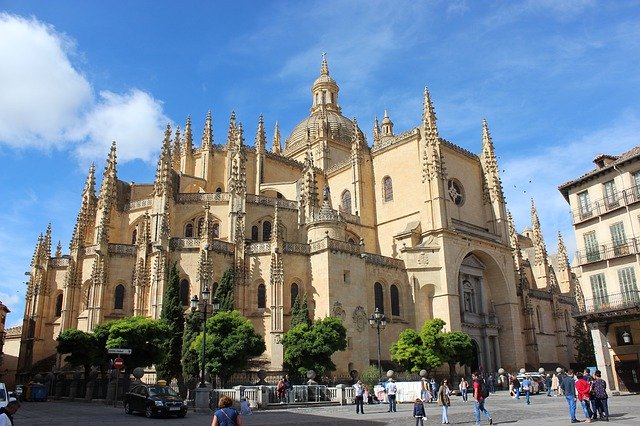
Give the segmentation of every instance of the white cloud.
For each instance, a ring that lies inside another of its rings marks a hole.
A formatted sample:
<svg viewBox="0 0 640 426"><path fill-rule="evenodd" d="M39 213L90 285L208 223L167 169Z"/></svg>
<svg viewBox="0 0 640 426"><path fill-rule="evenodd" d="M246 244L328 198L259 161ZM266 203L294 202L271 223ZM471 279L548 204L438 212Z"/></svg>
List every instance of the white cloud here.
<svg viewBox="0 0 640 426"><path fill-rule="evenodd" d="M77 155L83 160L99 158L103 158L109 150L112 141L116 140L118 161L127 161L135 159L141 159L145 161L153 160L153 154L159 150L164 136L164 129L170 120L162 113L162 104L147 93L137 90L133 90L125 95L121 95L106 91L100 93L100 100L95 106L84 118L81 126L73 132L80 138L86 138L76 149Z"/></svg>
<svg viewBox="0 0 640 426"><path fill-rule="evenodd" d="M4 13L0 16L0 61L11 66L0 66L0 142L12 148L45 148L72 149L81 160L103 160L113 140L117 141L119 162L137 159L150 162L161 146L165 124L170 121L163 113L162 103L149 94L133 88L126 95L103 91L96 97L89 82L73 65L71 59L75 53L75 46L70 38L34 18L28 19Z"/></svg>
<svg viewBox="0 0 640 426"><path fill-rule="evenodd" d="M53 28L33 19L29 20L3 13L0 17L0 62L4 63L0 68L0 140L11 146L18 147L32 146L41 147L60 144L64 139L66 131L75 121L78 115L91 99L91 91L89 83L70 63L68 56L72 51L73 45L66 36L55 32Z"/></svg>

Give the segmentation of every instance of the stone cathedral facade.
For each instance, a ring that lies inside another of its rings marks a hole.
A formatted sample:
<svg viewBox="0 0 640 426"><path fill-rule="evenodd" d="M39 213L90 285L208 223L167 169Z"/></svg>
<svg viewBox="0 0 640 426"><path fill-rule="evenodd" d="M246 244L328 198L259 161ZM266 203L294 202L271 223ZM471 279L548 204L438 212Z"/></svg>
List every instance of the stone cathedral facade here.
<svg viewBox="0 0 640 426"><path fill-rule="evenodd" d="M190 117L182 130L167 127L153 183L127 183L118 177L116 144L112 144L97 193L94 166L89 171L68 254L63 254L60 243L52 256L50 228L39 238L31 266L17 372L25 372L55 353L55 338L63 329L74 328L89 331L100 322L132 315L159 317L168 270L176 261L180 272L181 299L187 311L191 295L200 293L206 285L214 289L226 269L235 268L235 306L265 338L267 349L257 362L273 371L282 370L283 348L280 342L289 325L294 296L307 294L312 317L339 316L348 330L348 350L333 355L339 374L362 369L377 359L377 335L366 321L376 307L384 311L389 323L381 334L383 364L390 360L389 347L407 327L419 329L424 321L438 316L447 322L446 329L467 331L474 339L475 367L487 370L566 366L574 360L571 313L575 308L574 281L561 237L558 255L548 257L533 204L531 228L517 234L506 206L493 144L486 121L482 123L479 155L468 151L440 137L430 93L425 88L423 110L416 112L416 127L397 134L386 110L382 122L374 121L372 146L368 144L357 122L342 115L337 85L323 56L320 75L311 86L311 111L282 142L277 122L269 150L263 116L259 117L253 147L246 144L247 134L232 112L225 142L214 144L210 113L206 118L200 142L195 144Z"/></svg>

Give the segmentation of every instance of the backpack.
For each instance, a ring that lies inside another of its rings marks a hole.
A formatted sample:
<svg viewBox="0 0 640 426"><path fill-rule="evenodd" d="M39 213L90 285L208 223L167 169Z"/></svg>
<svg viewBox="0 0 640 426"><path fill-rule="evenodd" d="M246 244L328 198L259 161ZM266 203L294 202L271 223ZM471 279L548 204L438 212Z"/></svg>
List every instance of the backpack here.
<svg viewBox="0 0 640 426"><path fill-rule="evenodd" d="M479 385L479 392L480 396L484 399L488 397L489 395L489 391L484 379L478 379Z"/></svg>

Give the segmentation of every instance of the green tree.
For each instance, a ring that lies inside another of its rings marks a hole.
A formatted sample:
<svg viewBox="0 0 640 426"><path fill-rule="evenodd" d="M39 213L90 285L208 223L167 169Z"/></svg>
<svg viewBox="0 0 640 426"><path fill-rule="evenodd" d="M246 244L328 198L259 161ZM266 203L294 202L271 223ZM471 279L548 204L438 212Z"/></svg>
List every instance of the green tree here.
<svg viewBox="0 0 640 426"><path fill-rule="evenodd" d="M596 365L596 361L593 341L591 335L583 323L579 322L574 327L574 346L577 353L575 362L583 368L586 367Z"/></svg>
<svg viewBox="0 0 640 426"><path fill-rule="evenodd" d="M290 329L298 325L298 324L302 324L311 325L311 321L309 318L309 313L307 301L307 295L305 292L301 302L300 298L300 294L296 295L292 309L291 318L291 322Z"/></svg>
<svg viewBox="0 0 640 426"><path fill-rule="evenodd" d="M163 349L164 342L169 334L169 329L166 323L162 321L144 317L135 316L113 321L108 324L108 336L106 342L106 348L128 348L132 350L131 355L124 356L127 373L131 371L136 367L144 367L156 364L162 359Z"/></svg>
<svg viewBox="0 0 640 426"><path fill-rule="evenodd" d="M102 360L102 352L99 347L97 337L92 333L88 333L75 329L67 329L60 334L57 339L57 353L68 355L63 359L74 367L80 366L84 367L85 380L88 379L89 373L92 365L98 365Z"/></svg>
<svg viewBox="0 0 640 426"><path fill-rule="evenodd" d="M369 365L365 370L361 372L359 378L368 388L371 393L373 393L373 389L375 385L379 383L380 378L379 375L379 371L377 367L373 365Z"/></svg>
<svg viewBox="0 0 640 426"><path fill-rule="evenodd" d="M419 372L422 368L429 372L445 363L449 364L450 374L454 374L456 363L467 364L471 362L472 346L471 338L465 333L460 331L442 332L446 322L438 318L425 321L419 333L412 329L406 329L400 335L398 340L391 347L392 360L398 363L411 372Z"/></svg>
<svg viewBox="0 0 640 426"><path fill-rule="evenodd" d="M220 283L216 290L214 295L218 300L220 304L220 311L234 311L234 268L230 268L225 271L223 275Z"/></svg>
<svg viewBox="0 0 640 426"><path fill-rule="evenodd" d="M156 364L156 371L158 379L163 379L170 383L173 378L176 378L181 395L186 395L186 389L184 385L181 362L184 326L184 316L183 309L180 298L179 277L179 273L176 262L169 271L169 275L163 299L162 309L160 318L167 326L169 333L163 344L163 356L161 361Z"/></svg>
<svg viewBox="0 0 640 426"><path fill-rule="evenodd" d="M267 349L262 335L257 334L250 320L240 315L239 311L219 311L207 320L207 334L205 351L206 363L206 368L211 374L220 377L223 387L233 373L246 367L250 358L260 355ZM191 345L191 349L195 351L202 347L203 337L202 332Z"/></svg>
<svg viewBox="0 0 640 426"><path fill-rule="evenodd" d="M333 317L315 321L312 325L301 323L290 329L284 336L282 342L284 346L284 360L286 365L302 376L309 370L314 370L320 378L326 373L335 370L335 366L330 357L337 351L343 351L347 348L346 330L340 319Z"/></svg>
<svg viewBox="0 0 640 426"><path fill-rule="evenodd" d="M199 351L192 349L192 345L198 335L202 333L202 313L195 311L189 314L186 319L184 329L182 343L182 355L181 362L184 380L194 385L197 383L200 367L198 355Z"/></svg>

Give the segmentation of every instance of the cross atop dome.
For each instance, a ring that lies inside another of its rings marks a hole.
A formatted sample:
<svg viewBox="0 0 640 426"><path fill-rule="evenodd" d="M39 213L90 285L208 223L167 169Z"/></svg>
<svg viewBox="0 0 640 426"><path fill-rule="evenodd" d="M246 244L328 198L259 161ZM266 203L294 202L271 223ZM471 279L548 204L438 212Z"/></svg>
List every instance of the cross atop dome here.
<svg viewBox="0 0 640 426"><path fill-rule="evenodd" d="M321 75L327 75L328 77L329 73L328 64L326 58L326 52L323 52L322 55L321 71Z"/></svg>

